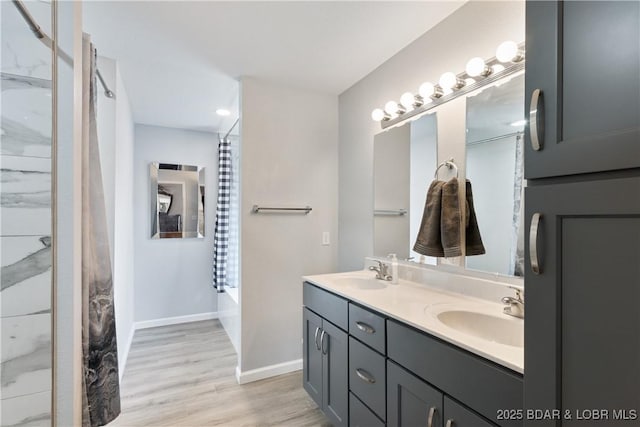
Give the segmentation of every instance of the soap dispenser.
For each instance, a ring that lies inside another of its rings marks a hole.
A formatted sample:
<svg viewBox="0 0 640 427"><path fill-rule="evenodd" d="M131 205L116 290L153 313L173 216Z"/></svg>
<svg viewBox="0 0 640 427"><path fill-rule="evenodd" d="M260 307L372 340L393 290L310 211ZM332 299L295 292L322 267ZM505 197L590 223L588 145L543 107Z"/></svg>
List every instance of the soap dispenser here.
<svg viewBox="0 0 640 427"><path fill-rule="evenodd" d="M399 277L398 276L398 261L397 257L395 253L391 253L393 254L389 254L389 258L391 258L391 284L398 284Z"/></svg>

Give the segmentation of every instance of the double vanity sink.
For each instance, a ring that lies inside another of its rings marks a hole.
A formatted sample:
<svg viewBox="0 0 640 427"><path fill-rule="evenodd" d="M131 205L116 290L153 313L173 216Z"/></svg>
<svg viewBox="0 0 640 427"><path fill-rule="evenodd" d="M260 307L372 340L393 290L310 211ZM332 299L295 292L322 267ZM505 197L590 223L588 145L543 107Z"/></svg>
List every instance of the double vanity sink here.
<svg viewBox="0 0 640 427"><path fill-rule="evenodd" d="M374 272L366 271L309 276L304 278L306 281L405 323L520 373L524 371L524 320L503 313L504 306L498 303L469 297L401 279L398 284L376 279ZM510 293L505 286L505 295Z"/></svg>
<svg viewBox="0 0 640 427"><path fill-rule="evenodd" d="M502 296L512 293L506 286L494 284L486 290L479 281L466 283L467 288L452 292L456 287L428 280L418 283L400 279L398 285L375 278L375 272L364 271L303 277L303 294L303 386L334 426L373 427L391 426L466 427L509 427L522 426L522 420L510 419L504 415L523 408L524 319L504 314L505 306L499 303ZM471 297L474 293L487 299Z"/></svg>

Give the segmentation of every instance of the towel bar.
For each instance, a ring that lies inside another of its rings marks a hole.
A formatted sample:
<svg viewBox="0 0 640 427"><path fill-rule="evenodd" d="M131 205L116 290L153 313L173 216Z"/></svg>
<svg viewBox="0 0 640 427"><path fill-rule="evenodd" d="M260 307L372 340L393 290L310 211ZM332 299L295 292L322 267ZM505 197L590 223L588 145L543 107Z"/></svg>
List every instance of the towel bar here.
<svg viewBox="0 0 640 427"><path fill-rule="evenodd" d="M262 211L275 211L298 212L304 212L304 214L307 214L313 210L310 206L302 207L262 207L257 205L253 205L252 209L252 213L259 213Z"/></svg>
<svg viewBox="0 0 640 427"><path fill-rule="evenodd" d="M379 210L375 209L377 210L374 210L374 216L403 216L407 214L407 209L387 210L383 209Z"/></svg>

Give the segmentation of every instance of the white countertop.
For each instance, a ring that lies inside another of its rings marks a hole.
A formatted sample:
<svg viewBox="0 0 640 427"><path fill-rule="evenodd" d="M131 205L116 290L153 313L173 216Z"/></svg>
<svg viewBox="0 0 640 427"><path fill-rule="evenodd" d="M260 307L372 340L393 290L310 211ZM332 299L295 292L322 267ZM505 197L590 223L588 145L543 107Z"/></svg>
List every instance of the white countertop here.
<svg viewBox="0 0 640 427"><path fill-rule="evenodd" d="M475 311L501 317L519 327L524 325L523 320L503 314L503 305L484 300L429 287L428 285L402 280L396 286L389 282L379 281L379 288L371 289L363 289L350 285L349 278L362 279L370 279L375 277L375 273L365 270L353 272L307 276L303 277L304 280L384 314L389 317L412 326L448 342L499 364L520 373L524 373L524 348L494 342L461 332L444 324L436 318L439 311L458 309Z"/></svg>

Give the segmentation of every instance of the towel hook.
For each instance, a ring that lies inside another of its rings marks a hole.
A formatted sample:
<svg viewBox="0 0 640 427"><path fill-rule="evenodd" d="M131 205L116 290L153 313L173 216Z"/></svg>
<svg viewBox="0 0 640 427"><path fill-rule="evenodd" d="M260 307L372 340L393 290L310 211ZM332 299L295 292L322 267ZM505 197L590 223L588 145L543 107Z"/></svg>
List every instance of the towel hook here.
<svg viewBox="0 0 640 427"><path fill-rule="evenodd" d="M441 167L445 166L449 169L455 169L456 174L456 178L459 178L458 169L453 158L450 158L450 159L439 164L434 174L434 179L438 179L438 172Z"/></svg>

